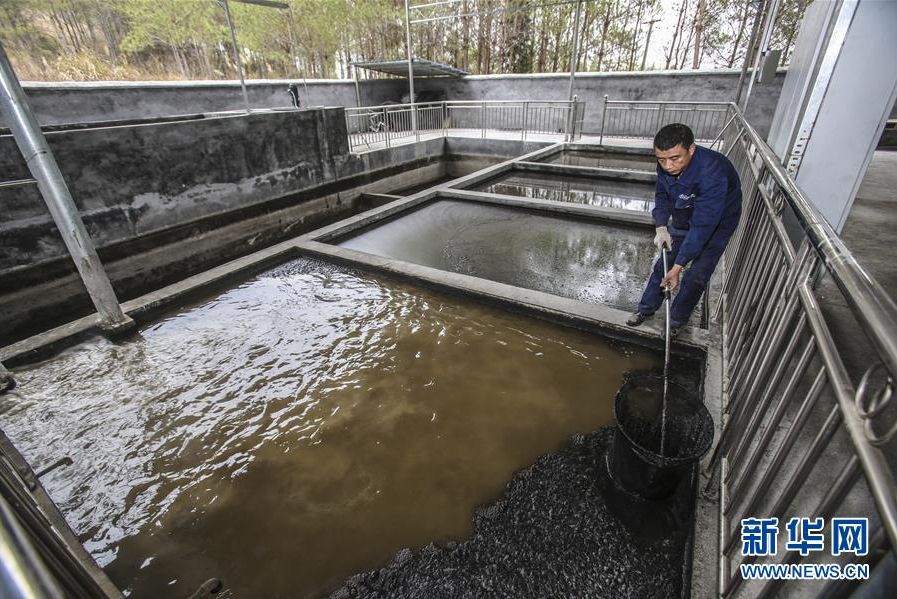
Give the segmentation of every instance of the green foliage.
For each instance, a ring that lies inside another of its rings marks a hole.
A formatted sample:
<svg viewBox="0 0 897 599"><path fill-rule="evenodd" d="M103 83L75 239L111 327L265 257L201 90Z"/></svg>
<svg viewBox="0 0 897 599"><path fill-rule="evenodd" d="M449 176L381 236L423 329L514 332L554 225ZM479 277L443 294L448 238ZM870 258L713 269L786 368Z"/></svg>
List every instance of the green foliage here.
<svg viewBox="0 0 897 599"><path fill-rule="evenodd" d="M227 31L218 7L212 2L189 0L125 0L117 4L126 17L129 31L120 44L124 52L131 54L142 52L162 45L172 47L186 46L191 43L202 43L214 46L226 39Z"/></svg>
<svg viewBox="0 0 897 599"><path fill-rule="evenodd" d="M235 78L234 52L221 0L0 0L0 38L21 76L28 79L171 78ZM352 77L353 61L405 58L404 0L280 0L291 5L287 11L229 1L240 50L239 59L248 77ZM573 22L577 4L538 0L462 0L412 11L412 19L433 17L439 20L413 26L414 56L459 66L473 73L563 72L569 69L573 47ZM645 23L660 14L660 0L584 0L579 35L578 70L633 70L639 67L647 36ZM728 66L740 64L746 49L755 3L751 0L678 0L669 8L682 14L674 47L667 50L673 69L692 64L696 39L701 63ZM784 0L773 39L789 54L808 0ZM696 37L697 6L703 2L700 36ZM429 4L423 0L414 0L413 5Z"/></svg>

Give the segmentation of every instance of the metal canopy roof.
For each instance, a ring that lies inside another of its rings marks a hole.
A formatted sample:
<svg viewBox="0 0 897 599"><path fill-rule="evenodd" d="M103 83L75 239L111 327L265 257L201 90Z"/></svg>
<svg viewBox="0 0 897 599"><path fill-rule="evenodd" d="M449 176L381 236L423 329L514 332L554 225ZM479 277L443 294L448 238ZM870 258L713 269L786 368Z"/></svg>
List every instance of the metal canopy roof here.
<svg viewBox="0 0 897 599"><path fill-rule="evenodd" d="M451 66L423 59L415 58L412 61L413 76L418 77L443 77L447 76L460 78L469 74L468 72ZM389 60L387 61L370 61L353 63L356 67L408 78L408 60Z"/></svg>

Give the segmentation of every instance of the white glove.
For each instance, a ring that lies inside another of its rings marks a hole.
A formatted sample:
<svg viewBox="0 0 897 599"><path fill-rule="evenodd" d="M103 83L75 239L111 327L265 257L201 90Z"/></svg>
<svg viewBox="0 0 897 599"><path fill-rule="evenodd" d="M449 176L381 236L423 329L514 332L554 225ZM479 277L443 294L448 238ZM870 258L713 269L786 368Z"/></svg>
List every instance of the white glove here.
<svg viewBox="0 0 897 599"><path fill-rule="evenodd" d="M656 234L654 240L654 244L659 251L664 244L668 250L671 250L671 244L672 242L671 237L666 226L660 226L656 228Z"/></svg>

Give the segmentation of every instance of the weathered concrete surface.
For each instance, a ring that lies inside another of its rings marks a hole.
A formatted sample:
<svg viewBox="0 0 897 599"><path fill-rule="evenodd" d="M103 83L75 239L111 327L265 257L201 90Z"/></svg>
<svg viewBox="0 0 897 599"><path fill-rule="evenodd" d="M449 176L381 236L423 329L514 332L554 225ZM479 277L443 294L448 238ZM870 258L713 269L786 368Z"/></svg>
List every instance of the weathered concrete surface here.
<svg viewBox="0 0 897 599"><path fill-rule="evenodd" d="M100 246L220 212L266 201L337 179L349 151L342 124L342 110L334 108L311 111L294 111L126 127L103 128L49 133L47 139L96 246ZM3 191L4 209L0 222L5 225L3 245L9 249L0 260L0 269L5 270L62 255L66 252L56 238L49 215L34 185ZM11 179L25 179L31 176L10 135L0 137L0 170Z"/></svg>
<svg viewBox="0 0 897 599"><path fill-rule="evenodd" d="M143 118L183 114L194 114L245 109L239 81L117 82L24 82L23 86L39 122L43 125ZM291 102L286 88L292 82L299 86L302 106L340 106L351 107L356 105L354 82L345 80L307 80L304 86L301 80L286 79L282 80L247 80L247 91L252 109L291 107ZM398 100L406 86L401 80L366 80L361 84L362 105L376 105L389 100ZM0 118L0 127L6 126Z"/></svg>
<svg viewBox="0 0 897 599"><path fill-rule="evenodd" d="M380 193L468 173L537 145L483 140L465 140L452 143L439 139L356 155L348 154L342 109L277 112L188 121L52 132L47 136L120 298L127 300L210 267L371 207L360 199L362 193ZM0 295L0 345L88 313L91 307L63 244L33 183L0 189L0 201L5 209L0 215L0 273L5 283ZM23 161L8 136L0 138L0 168L10 179L29 177Z"/></svg>
<svg viewBox="0 0 897 599"><path fill-rule="evenodd" d="M24 87L41 124L51 124L135 118L243 109L242 95L237 81L210 82L158 82L26 83ZM584 127L585 132L596 132L600 127L603 95L608 94L611 100L655 100L732 101L740 71L736 69L711 71L669 71L622 73L578 73L574 91L586 104ZM528 75L499 75L471 76L461 79L416 79L416 91L441 94L448 100L566 100L568 75L563 73ZM356 106L354 82L341 80L307 80L309 106L350 106ZM259 80L247 82L252 108L272 108L291 106L286 89L289 82L299 84L302 101L306 104L306 92L300 80ZM771 84L754 86L748 118L763 136L767 133L784 78L782 70ZM384 102L400 102L408 92L407 81L402 79L361 80L360 89L362 106L378 105Z"/></svg>
<svg viewBox="0 0 897 599"><path fill-rule="evenodd" d="M331 595L331 599L378 597L618 597L663 598L687 596L687 550L691 528L689 498L692 488L686 479L673 499L657 503L641 500L617 490L607 474L606 460L613 435L611 427L586 435L575 435L566 447L541 457L532 467L518 473L508 485L504 497L476 512L473 537L461 543L431 544L419 551L401 550L386 567L355 576Z"/></svg>
<svg viewBox="0 0 897 599"><path fill-rule="evenodd" d="M715 71L669 71L642 73L577 73L574 94L587 103L582 132L588 134L597 133L600 128L603 108L603 96L607 94L610 100L722 101L727 102L734 99L739 74L739 70L719 70ZM472 76L457 80L422 80L416 83L416 90L426 91L445 89L446 98L453 100L567 100L568 74L557 74ZM785 76L783 69L771 84L754 85L746 117L762 136L767 134Z"/></svg>

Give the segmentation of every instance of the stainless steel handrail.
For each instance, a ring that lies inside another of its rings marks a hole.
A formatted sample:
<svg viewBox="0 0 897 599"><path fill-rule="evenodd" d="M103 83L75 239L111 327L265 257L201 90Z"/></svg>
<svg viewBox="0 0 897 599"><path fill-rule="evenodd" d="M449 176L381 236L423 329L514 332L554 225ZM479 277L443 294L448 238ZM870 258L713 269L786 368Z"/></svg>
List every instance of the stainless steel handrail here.
<svg viewBox="0 0 897 599"><path fill-rule="evenodd" d="M897 306L880 285L861 266L822 215L794 183L774 153L733 104L729 109L738 126L728 126L723 147L741 173L746 207L739 234L726 254L721 316L724 381L724 430L709 467L711 475L719 465L720 503L720 596L731 597L745 584L737 567L733 573L739 518L767 515L782 518L793 501L815 502L811 516L835 515L862 470L869 492L858 491L878 514L878 529L870 531L887 537L893 547L897 547L897 487L892 467L879 447L881 440L870 434L870 423L890 397L897 370ZM826 270L870 343L870 348L891 378L883 384L888 394L880 394L867 411L859 408L867 380L856 389L843 362L843 348L832 334L815 291L821 270ZM836 430L845 431L851 449L847 463L832 444ZM765 597L774 594L781 581L771 581L748 594ZM800 228L788 231L784 225L784 212L789 212ZM807 486L812 476L827 489L821 500L817 488ZM787 553L783 563L793 563L798 558ZM741 564L758 560L741 557Z"/></svg>
<svg viewBox="0 0 897 599"><path fill-rule="evenodd" d="M567 140L577 138L583 119L578 117L584 113L584 102L577 99L572 102L548 100L520 100L516 101L494 100L472 101L467 100L345 108L347 131L351 150L390 147L398 139L420 141L422 135L431 138L445 137L458 132L474 133L485 139L488 131L519 132L521 141L529 134L538 133L562 134Z"/></svg>
<svg viewBox="0 0 897 599"><path fill-rule="evenodd" d="M736 105L732 106L773 179L785 193L803 229L822 258L824 264L849 303L852 311L873 343L892 377L897 378L897 304L887 293L857 261L839 236L818 210L799 189L780 163L779 159L752 126L744 119Z"/></svg>
<svg viewBox="0 0 897 599"><path fill-rule="evenodd" d="M720 596L733 597L744 584L736 564L739 518L766 515L782 517L798 504L817 511L807 516L834 515L861 472L867 484L858 492L871 510L877 511L877 529L869 532L897 547L897 488L893 467L879 448L897 435L897 422L880 436L871 428L875 417L881 417L892 398L897 377L897 304L859 263L835 231L787 173L781 162L735 104L726 102L610 101L605 95L600 139L617 136L651 139L654 128L674 120L697 125L701 133L731 159L741 174L745 203L743 219L723 262L723 287L718 308L724 376L723 433L707 470L712 477L708 490L719 475L720 507ZM832 280L831 293L839 292L868 342L867 347L875 358L857 387L844 364L845 349L829 328L816 288L823 272ZM780 583L771 581L760 589L751 589L747 593L770 597ZM872 378L883 371L889 376L873 390ZM824 489L808 486L812 476L824 481ZM843 435L840 446L833 443L839 430ZM787 555L784 563L794 563L795 555ZM749 556L738 563L757 561Z"/></svg>

